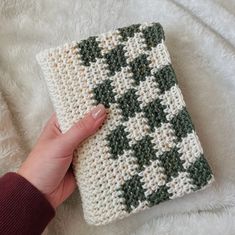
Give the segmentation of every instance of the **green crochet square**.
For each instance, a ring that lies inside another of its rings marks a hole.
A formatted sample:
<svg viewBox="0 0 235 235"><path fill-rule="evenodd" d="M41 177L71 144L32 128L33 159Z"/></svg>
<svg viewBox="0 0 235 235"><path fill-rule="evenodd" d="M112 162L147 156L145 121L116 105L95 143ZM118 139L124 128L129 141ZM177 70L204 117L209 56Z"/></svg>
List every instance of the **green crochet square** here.
<svg viewBox="0 0 235 235"><path fill-rule="evenodd" d="M147 55L143 54L133 60L130 64L132 75L133 73L133 78L136 82L137 85L139 85L140 81L144 81L146 78L146 77L151 75L151 68L149 67L150 61L148 59Z"/></svg>

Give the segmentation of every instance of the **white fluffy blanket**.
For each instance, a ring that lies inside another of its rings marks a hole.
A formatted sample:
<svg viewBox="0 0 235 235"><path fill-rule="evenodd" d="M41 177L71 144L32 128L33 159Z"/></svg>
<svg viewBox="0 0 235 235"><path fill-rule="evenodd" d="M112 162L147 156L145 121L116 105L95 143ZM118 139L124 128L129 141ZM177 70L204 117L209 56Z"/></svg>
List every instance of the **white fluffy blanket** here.
<svg viewBox="0 0 235 235"><path fill-rule="evenodd" d="M41 71L35 60L35 54L44 49L62 44L68 41L77 40L122 26L149 21L159 21L164 27L166 34L166 43L171 54L173 63L188 109L191 114L208 160L214 172L216 181L212 186L203 191L174 200L163 203L148 210L112 224L100 227L89 226L84 221L78 192L76 192L58 209L56 218L51 222L46 231L47 234L89 235L144 234L149 235L182 234L235 234L234 218L235 192L235 55L235 0L164 0L88 0L68 0L64 1L48 0L29 1L25 0L1 0L0 5L0 83L1 91L12 113L14 125L18 132L17 137L1 97L0 102L1 110L0 123L0 173L15 169L18 163L27 156L19 149L23 148L27 153L33 145L43 125L53 110ZM4 138L8 138L8 142L4 144Z"/></svg>

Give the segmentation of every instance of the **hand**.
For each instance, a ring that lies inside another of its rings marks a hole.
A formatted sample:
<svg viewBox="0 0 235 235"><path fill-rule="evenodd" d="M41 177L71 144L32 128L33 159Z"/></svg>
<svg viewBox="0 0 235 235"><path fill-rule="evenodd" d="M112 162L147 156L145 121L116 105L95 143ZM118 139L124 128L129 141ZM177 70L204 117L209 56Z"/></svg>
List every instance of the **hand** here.
<svg viewBox="0 0 235 235"><path fill-rule="evenodd" d="M25 161L20 168L17 173L25 178L44 194L54 208L56 208L73 192L76 187L75 179L70 166L73 157L73 153L76 148L81 142L91 135L95 133L104 121L106 117L106 111L103 105L99 104L90 113L86 114L84 118L79 121L64 134L61 133L55 114L52 115L52 116L44 128L35 146Z"/></svg>

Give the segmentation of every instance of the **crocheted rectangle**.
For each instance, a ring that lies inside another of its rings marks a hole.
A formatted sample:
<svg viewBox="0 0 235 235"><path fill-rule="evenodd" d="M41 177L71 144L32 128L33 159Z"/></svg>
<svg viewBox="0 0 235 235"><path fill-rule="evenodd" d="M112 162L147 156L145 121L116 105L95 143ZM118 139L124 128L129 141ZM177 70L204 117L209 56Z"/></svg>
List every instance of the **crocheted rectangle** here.
<svg viewBox="0 0 235 235"><path fill-rule="evenodd" d="M164 42L164 33L162 27L158 22L149 24L136 24L128 27L120 28L115 31L88 38L79 42L73 42L57 48L48 50L40 53L37 58L44 72L51 98L55 108L62 132L67 131L72 125L95 105L102 102L109 110L108 119L98 133L88 139L78 148L72 164L80 191L85 218L88 223L97 225L104 224L150 207L166 200L173 199L203 188L213 181L213 176L210 168L204 157L202 148L179 88L167 49Z"/></svg>

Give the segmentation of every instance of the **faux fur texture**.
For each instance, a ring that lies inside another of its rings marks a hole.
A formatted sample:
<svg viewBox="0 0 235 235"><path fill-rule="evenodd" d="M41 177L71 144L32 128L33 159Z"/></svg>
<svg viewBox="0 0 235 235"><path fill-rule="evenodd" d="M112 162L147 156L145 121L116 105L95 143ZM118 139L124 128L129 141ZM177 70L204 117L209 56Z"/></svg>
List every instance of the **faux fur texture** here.
<svg viewBox="0 0 235 235"><path fill-rule="evenodd" d="M12 117L9 110L7 105L1 93L0 94L0 175L4 174L7 171L16 171L20 165L21 163L21 159L23 156L24 151L20 145L20 142L19 137L16 131L12 121Z"/></svg>
<svg viewBox="0 0 235 235"><path fill-rule="evenodd" d="M180 235L184 234L197 235L206 235L210 234L217 235L234 235L235 228L234 221L234 208L219 210L216 213L209 211L197 213L178 215L173 215L151 220L140 228L137 232L136 232L131 235Z"/></svg>
<svg viewBox="0 0 235 235"><path fill-rule="evenodd" d="M2 0L0 4L0 84L2 92L8 104L13 116L13 120L19 133L26 152L30 150L39 134L42 127L53 111L44 80L36 61L35 54L41 50L63 44L68 41L77 40L113 29L135 23L159 21L164 27L167 37L166 43L172 57L172 61L189 111L194 122L208 160L215 175L216 182L210 187L203 191L164 203L153 208L120 221L99 228L87 225L84 221L79 196L77 191L58 209L56 218L51 222L47 229L47 234L77 234L81 235L98 234L106 235L119 234L129 234L137 230L138 235L143 234L204 234L208 233L219 234L235 234L232 209L235 203L235 120L235 82L234 78L235 70L235 33L234 29L235 17L235 0L200 0L196 1L178 0L122 0L118 1L74 0L61 1L51 0L28 1L24 0ZM14 166L15 162L11 158L3 158L8 166ZM10 170L5 166L1 173ZM14 140L11 147L15 150ZM25 154L19 158L24 160ZM141 225L145 226L139 229Z"/></svg>

